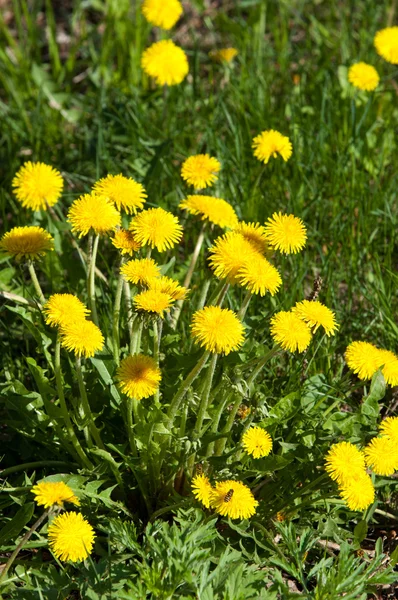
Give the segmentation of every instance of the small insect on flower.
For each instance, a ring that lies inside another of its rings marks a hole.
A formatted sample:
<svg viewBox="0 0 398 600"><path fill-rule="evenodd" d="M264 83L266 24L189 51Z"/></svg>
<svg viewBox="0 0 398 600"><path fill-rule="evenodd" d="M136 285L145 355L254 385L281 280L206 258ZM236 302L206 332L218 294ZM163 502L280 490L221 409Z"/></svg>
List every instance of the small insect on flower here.
<svg viewBox="0 0 398 600"><path fill-rule="evenodd" d="M392 64L398 64L398 26L394 26L379 30L376 34L374 39L374 43L377 53L383 58L387 61Z"/></svg>
<svg viewBox="0 0 398 600"><path fill-rule="evenodd" d="M153 315L157 315L162 318L164 317L164 312L169 310L174 302L173 298L169 294L163 293L153 289L148 289L136 295L134 299L134 303L136 310L145 312Z"/></svg>
<svg viewBox="0 0 398 600"><path fill-rule="evenodd" d="M24 258L32 260L38 259L48 251L54 250L54 242L52 236L42 228L37 226L27 226L25 227L15 227L4 234L0 241L0 249L9 255L13 257L18 261Z"/></svg>
<svg viewBox="0 0 398 600"><path fill-rule="evenodd" d="M228 309L223 309L217 306L209 306L195 312L192 319L191 330L193 337L200 346L213 353L223 353L226 355L232 351L240 348L244 341L244 327L239 319L234 312Z"/></svg>
<svg viewBox="0 0 398 600"><path fill-rule="evenodd" d="M398 417L388 417L381 422L379 428L381 435L385 436L389 438L398 444Z"/></svg>
<svg viewBox="0 0 398 600"><path fill-rule="evenodd" d="M162 40L153 44L143 52L141 60L141 65L145 73L150 77L154 78L156 84L160 86L169 85L177 85L181 83L187 75L189 71L188 59L184 51L171 40Z"/></svg>
<svg viewBox="0 0 398 600"><path fill-rule="evenodd" d="M70 487L63 482L40 482L31 488L31 492L36 496L34 498L38 505L44 506L44 508L49 508L55 505L63 507L64 503L68 502L78 506L80 505L79 499L75 495Z"/></svg>
<svg viewBox="0 0 398 600"><path fill-rule="evenodd" d="M349 368L356 374L358 375L359 379L364 380L372 378L373 376L380 366L380 350L375 346L367 342L359 341L355 341L348 345L345 354L345 359Z"/></svg>
<svg viewBox="0 0 398 600"><path fill-rule="evenodd" d="M181 172L182 178L196 189L202 189L213 185L218 178L217 175L221 168L221 163L216 158L212 157L208 154L200 154L194 155L186 159L182 165Z"/></svg>
<svg viewBox="0 0 398 600"><path fill-rule="evenodd" d="M211 484L208 478L202 473L200 473L193 477L191 487L192 485L193 494L197 500L201 502L206 508L210 508L211 497L213 489Z"/></svg>
<svg viewBox="0 0 398 600"><path fill-rule="evenodd" d="M272 449L272 439L268 432L260 427L256 426L252 426L242 435L242 444L246 452L251 455L256 459L262 457L268 456Z"/></svg>
<svg viewBox="0 0 398 600"><path fill-rule="evenodd" d="M165 294L169 295L175 301L184 299L189 291L189 289L183 286L180 286L178 282L166 276L162 276L148 280L147 284L149 289Z"/></svg>
<svg viewBox="0 0 398 600"><path fill-rule="evenodd" d="M58 200L62 192L64 183L61 175L59 171L50 166L40 162L34 163L29 161L24 164L16 174L12 182L13 191L17 199L23 206L32 210L47 210L47 206L53 206Z"/></svg>
<svg viewBox="0 0 398 600"><path fill-rule="evenodd" d="M51 523L48 528L49 545L51 550L57 558L65 561L78 562L86 559L92 551L95 537L94 531L92 527L84 518L80 513L72 512L66 512L56 517Z"/></svg>
<svg viewBox="0 0 398 600"><path fill-rule="evenodd" d="M376 475L382 475L386 476L391 475L398 469L398 446L394 439L386 436L373 438L364 450L366 463L373 471Z"/></svg>
<svg viewBox="0 0 398 600"><path fill-rule="evenodd" d="M332 445L326 456L325 468L331 478L342 485L354 477L359 476L364 473L366 474L364 453L361 451L354 445L345 441Z"/></svg>
<svg viewBox="0 0 398 600"><path fill-rule="evenodd" d="M367 64L363 62L360 62L353 65L349 68L348 75L348 79L351 84L355 87L361 90L366 91L374 91L377 87L379 83L380 78L375 68L371 65Z"/></svg>
<svg viewBox="0 0 398 600"><path fill-rule="evenodd" d="M258 503L255 499L250 489L242 482L230 480L217 482L214 489L212 490L210 502L211 507L215 509L217 513L223 516L227 516L233 519L247 519L255 514Z"/></svg>
<svg viewBox="0 0 398 600"><path fill-rule="evenodd" d="M252 258L247 259L239 270L237 275L237 279L240 284L254 294L258 294L263 297L268 291L273 297L283 283L279 272L265 257L259 254L255 254Z"/></svg>
<svg viewBox="0 0 398 600"><path fill-rule="evenodd" d="M121 251L121 255L129 255L131 256L141 248L141 246L134 236L132 232L128 230L122 229L116 230L113 238L110 239L114 247Z"/></svg>
<svg viewBox="0 0 398 600"><path fill-rule="evenodd" d="M265 226L267 240L270 246L282 253L287 254L297 253L303 249L306 244L307 238L306 227L301 219L292 215L288 215L280 213L274 213L268 220Z"/></svg>
<svg viewBox="0 0 398 600"><path fill-rule="evenodd" d="M234 284L238 283L238 277L240 270L247 261L253 260L258 254L252 244L242 235L233 231L225 234L216 239L210 251L209 263L217 278L223 279L226 278L230 284Z"/></svg>
<svg viewBox="0 0 398 600"><path fill-rule="evenodd" d="M68 213L67 220L72 224L72 231L81 237L88 234L91 229L98 235L107 233L114 230L120 225L121 221L120 213L118 212L113 203L107 196L95 194L94 192L90 194L84 194L72 203Z"/></svg>
<svg viewBox="0 0 398 600"><path fill-rule="evenodd" d="M271 157L276 158L278 154L282 157L285 162L292 156L292 145L288 137L275 130L267 130L262 132L253 139L252 146L254 150L254 156L259 160L267 164Z"/></svg>
<svg viewBox="0 0 398 600"><path fill-rule="evenodd" d="M61 326L71 322L84 320L90 312L84 304L75 296L71 294L52 294L43 307L43 312L45 315L45 323L51 326Z"/></svg>
<svg viewBox="0 0 398 600"><path fill-rule="evenodd" d="M207 220L211 223L223 228L234 228L238 223L238 218L232 206L224 200L220 198L196 194L194 195L190 195L180 203L179 208L186 210L193 215L199 215L202 220Z"/></svg>
<svg viewBox="0 0 398 600"><path fill-rule="evenodd" d="M141 212L133 218L130 224L130 228L135 238L142 246L147 245L161 252L171 248L181 240L183 231L177 217L161 208L152 208Z"/></svg>
<svg viewBox="0 0 398 600"><path fill-rule="evenodd" d="M236 227L233 228L235 232L240 234L252 245L255 250L261 254L267 251L268 247L266 231L265 227L258 223L247 223L242 221L238 223Z"/></svg>
<svg viewBox="0 0 398 600"><path fill-rule="evenodd" d="M84 356L87 358L94 356L96 352L100 351L104 344L104 338L100 330L92 321L84 320L82 320L66 323L60 327L61 339L61 346L69 351L73 351L77 357Z"/></svg>
<svg viewBox="0 0 398 600"><path fill-rule="evenodd" d="M209 52L209 56L215 61L222 63L230 63L238 54L238 49L231 47L227 48L223 48L218 50L213 50Z"/></svg>
<svg viewBox="0 0 398 600"><path fill-rule="evenodd" d="M135 354L123 359L117 371L117 378L119 382L120 389L129 397L138 400L152 396L158 390L161 379L161 372L155 360L151 357L140 354Z"/></svg>
<svg viewBox="0 0 398 600"><path fill-rule="evenodd" d="M350 509L356 511L360 511L364 510L373 503L375 495L374 487L371 479L367 473L365 471L354 475L339 486L340 495Z"/></svg>
<svg viewBox="0 0 398 600"><path fill-rule="evenodd" d="M183 8L181 2L178 0L144 0L141 9L146 20L152 25L169 31L177 22L183 13Z"/></svg>
<svg viewBox="0 0 398 600"><path fill-rule="evenodd" d="M138 183L134 179L125 177L121 174L116 175L108 175L96 182L93 188L93 192L99 195L108 197L116 206L119 211L123 209L128 213L134 213L143 208L147 195L142 184Z"/></svg>
<svg viewBox="0 0 398 600"><path fill-rule="evenodd" d="M327 307L318 301L313 301L305 300L296 304L292 310L297 316L308 324L315 333L320 326L322 326L327 336L334 335L338 327L335 318L335 314Z"/></svg>
<svg viewBox="0 0 398 600"><path fill-rule="evenodd" d="M134 284L147 284L152 279L160 276L160 267L152 258L144 258L142 259L133 259L121 266L120 272L125 280Z"/></svg>
<svg viewBox="0 0 398 600"><path fill-rule="evenodd" d="M294 313L290 311L280 311L271 318L270 324L271 335L274 341L282 347L282 348L291 352L304 352L309 345L312 339L312 333L310 327Z"/></svg>

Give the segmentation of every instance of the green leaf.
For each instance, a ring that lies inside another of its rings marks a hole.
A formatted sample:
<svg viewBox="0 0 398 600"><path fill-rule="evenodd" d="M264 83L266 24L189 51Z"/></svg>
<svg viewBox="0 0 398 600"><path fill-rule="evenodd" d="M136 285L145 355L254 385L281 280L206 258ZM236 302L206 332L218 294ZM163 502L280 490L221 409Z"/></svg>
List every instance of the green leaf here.
<svg viewBox="0 0 398 600"><path fill-rule="evenodd" d="M391 566L395 566L398 562L398 545L391 554L390 557L390 562Z"/></svg>
<svg viewBox="0 0 398 600"><path fill-rule="evenodd" d="M31 519L33 515L35 506L34 502L28 502L21 507L17 512L13 518L4 526L0 532L0 545L3 545L11 541L16 539L25 526Z"/></svg>
<svg viewBox="0 0 398 600"><path fill-rule="evenodd" d="M368 525L366 521L367 520L360 520L354 529L354 538L356 542L360 545L361 543L366 537L368 529Z"/></svg>
<svg viewBox="0 0 398 600"><path fill-rule="evenodd" d="M101 356L97 354L96 357L90 359L93 364L97 370L101 378L105 385L109 387L110 394L114 401L113 408L119 408L122 401L121 397L115 385L112 377L111 372L113 373L115 366L114 361L108 358L108 360L102 359L98 357ZM111 371L111 366L114 368Z"/></svg>

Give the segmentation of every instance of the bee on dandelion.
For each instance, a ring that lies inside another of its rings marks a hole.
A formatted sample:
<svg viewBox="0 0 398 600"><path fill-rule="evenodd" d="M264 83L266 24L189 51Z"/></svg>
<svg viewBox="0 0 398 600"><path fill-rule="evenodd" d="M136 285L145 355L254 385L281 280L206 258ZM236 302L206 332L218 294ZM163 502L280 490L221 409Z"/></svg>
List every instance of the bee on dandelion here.
<svg viewBox="0 0 398 600"><path fill-rule="evenodd" d="M252 145L254 156L259 160L265 164L268 164L270 158L277 158L278 155L282 157L285 162L287 162L291 156L293 151L292 145L288 137L283 135L279 132L271 129L272 130L265 130L255 137L253 138Z"/></svg>
<svg viewBox="0 0 398 600"><path fill-rule="evenodd" d="M221 168L221 163L214 157L212 157L208 154L199 154L188 157L182 165L181 172L182 178L196 189L202 189L213 185L217 181L219 172Z"/></svg>
<svg viewBox="0 0 398 600"><path fill-rule="evenodd" d="M168 85L169 86L180 84L185 78L189 71L188 59L184 51L171 40L162 40L153 44L143 52L141 60L141 65L145 73L150 77L154 79L156 84L160 86Z"/></svg>
<svg viewBox="0 0 398 600"><path fill-rule="evenodd" d="M249 518L255 514L258 503L255 499L249 487L239 481L227 480L216 483L211 494L210 506L219 514L223 516L227 516L233 519L245 519Z"/></svg>
<svg viewBox="0 0 398 600"><path fill-rule="evenodd" d="M44 163L38 162L34 163L29 161L24 164L18 171L13 179L12 184L13 190L16 197L23 207L36 211L41 210L47 210L47 208L53 206L59 199L63 190L64 182L60 172L51 166Z"/></svg>

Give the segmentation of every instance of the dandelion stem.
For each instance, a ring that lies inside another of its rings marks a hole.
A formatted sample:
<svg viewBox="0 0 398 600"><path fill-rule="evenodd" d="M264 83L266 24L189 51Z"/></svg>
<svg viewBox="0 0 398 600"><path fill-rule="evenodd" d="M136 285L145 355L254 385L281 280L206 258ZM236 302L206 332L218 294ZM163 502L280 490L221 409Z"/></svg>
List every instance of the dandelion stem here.
<svg viewBox="0 0 398 600"><path fill-rule="evenodd" d="M134 437L133 422L133 413L134 399L127 397L126 406L127 419L127 423L126 423L129 442L130 448L133 456L137 456L137 450Z"/></svg>
<svg viewBox="0 0 398 600"><path fill-rule="evenodd" d="M215 301L215 305L221 307L229 288L229 283L225 283L221 290L221 291L216 302Z"/></svg>
<svg viewBox="0 0 398 600"><path fill-rule="evenodd" d="M127 312L127 325L129 334L130 344L130 350L133 354L133 314L131 296L130 284L126 281L124 283L124 290L125 300Z"/></svg>
<svg viewBox="0 0 398 600"><path fill-rule="evenodd" d="M95 424L94 419L89 403L86 389L83 376L81 365L81 358L79 355L76 359L76 370L80 394L81 398L84 417L87 422L88 420L88 425L90 432L99 448L104 449L104 445L101 438L99 430Z"/></svg>
<svg viewBox="0 0 398 600"><path fill-rule="evenodd" d="M227 422L222 432L224 434L228 434L231 430L238 410L242 399L240 395L238 395L229 414ZM227 436L216 441L214 455L219 457L223 453L227 440Z"/></svg>
<svg viewBox="0 0 398 600"><path fill-rule="evenodd" d="M99 235L97 235L94 240L93 244L92 249L91 259L88 271L88 275L89 281L88 286L90 302L90 306L92 313L92 318L95 324L98 326L98 317L96 305L95 284L95 266L99 240Z"/></svg>
<svg viewBox="0 0 398 600"><path fill-rule="evenodd" d="M252 293L248 290L247 292L242 303L242 305L240 309L237 314L238 318L242 321L244 320L250 301L252 297Z"/></svg>
<svg viewBox="0 0 398 600"><path fill-rule="evenodd" d="M121 299L122 297L124 280L121 274L119 274L116 291L114 303L113 316L113 348L114 358L117 365L119 365L120 361L120 340L119 323L121 307ZM123 260L122 258L121 264L123 264Z"/></svg>
<svg viewBox="0 0 398 600"><path fill-rule="evenodd" d="M55 369L56 384L60 405L61 411L70 440L77 454L82 462L87 468L92 469L93 465L87 457L84 452L74 431L72 423L67 406L66 405L63 386L60 358L60 339L58 334L56 342L55 350L54 371Z"/></svg>
<svg viewBox="0 0 398 600"><path fill-rule="evenodd" d="M195 367L191 371L181 384L177 392L173 398L170 405L168 412L169 426L170 430L173 425L175 417L177 413L181 403L184 397L190 386L193 382L198 376L205 365L210 354L210 352L206 351L199 360Z"/></svg>
<svg viewBox="0 0 398 600"><path fill-rule="evenodd" d="M29 272L36 292L38 296L41 303L44 304L45 302L45 298L39 282L36 273L33 263L34 262L29 262L28 265Z"/></svg>
<svg viewBox="0 0 398 600"><path fill-rule="evenodd" d="M227 391L226 395L221 401L217 412L213 420L211 431L212 433L216 434L218 430L219 423L223 412L229 400L232 393L231 391ZM215 441L209 443L207 449L206 454L206 458L212 456L214 451Z"/></svg>
<svg viewBox="0 0 398 600"><path fill-rule="evenodd" d="M160 343L162 328L162 322L160 319L159 323L156 319L153 322L153 337L154 335L153 344L153 357L157 365L159 365L159 359ZM156 404L159 404L159 398L160 392L158 387L154 395L154 400Z"/></svg>
<svg viewBox="0 0 398 600"><path fill-rule="evenodd" d="M0 578L0 585L5 579L7 574L18 554L25 544L30 538L32 534L33 534L49 515L53 507L51 507L46 510L25 534L9 558L5 566L2 571Z"/></svg>
<svg viewBox="0 0 398 600"><path fill-rule="evenodd" d="M274 347L270 349L268 353L266 353L266 355L260 359L256 367L249 378L247 384L250 387L253 383L266 363L276 354L281 350L279 346L274 346Z"/></svg>

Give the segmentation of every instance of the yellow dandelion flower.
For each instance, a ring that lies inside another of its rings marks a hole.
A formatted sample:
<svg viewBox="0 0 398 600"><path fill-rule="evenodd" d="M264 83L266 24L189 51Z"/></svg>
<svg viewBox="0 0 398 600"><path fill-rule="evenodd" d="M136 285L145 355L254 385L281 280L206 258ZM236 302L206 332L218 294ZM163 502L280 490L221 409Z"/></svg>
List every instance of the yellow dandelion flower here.
<svg viewBox="0 0 398 600"><path fill-rule="evenodd" d="M171 213L161 208L153 208L143 211L134 217L130 224L130 229L138 242L142 245L148 245L162 252L172 247L181 240L183 230L177 218Z"/></svg>
<svg viewBox="0 0 398 600"><path fill-rule="evenodd" d="M186 210L193 215L200 215L202 220L207 220L210 222L223 228L234 228L238 223L238 218L232 206L227 202L220 198L196 194L187 196L187 198L180 203L179 208Z"/></svg>
<svg viewBox="0 0 398 600"><path fill-rule="evenodd" d="M22 166L13 178L12 185L14 193L17 199L23 206L32 210L46 210L47 206L53 206L58 200L62 192L64 183L60 172L50 166L43 163L33 163L29 161Z"/></svg>
<svg viewBox="0 0 398 600"><path fill-rule="evenodd" d="M152 396L158 390L161 379L161 372L157 365L156 361L152 357L141 354L135 354L123 359L117 371L117 377L121 390L129 397L138 400Z"/></svg>
<svg viewBox="0 0 398 600"><path fill-rule="evenodd" d="M214 50L209 52L209 56L214 60L220 63L230 63L238 54L238 49L231 47L223 48L218 50Z"/></svg>
<svg viewBox="0 0 398 600"><path fill-rule="evenodd" d="M202 189L213 185L218 178L217 175L221 168L221 163L216 158L212 157L208 154L200 154L191 156L182 163L181 174L182 178L190 185L191 185L196 189Z"/></svg>
<svg viewBox="0 0 398 600"><path fill-rule="evenodd" d="M90 312L84 304L75 296L71 294L52 294L43 307L43 311L45 315L45 323L51 326L61 326L71 322L84 320Z"/></svg>
<svg viewBox="0 0 398 600"><path fill-rule="evenodd" d="M115 231L115 234L111 241L114 247L120 250L121 254L124 255L126 254L131 256L141 248L141 245L137 241L131 231L123 229L119 229Z"/></svg>
<svg viewBox="0 0 398 600"><path fill-rule="evenodd" d="M193 477L192 482L192 486L193 494L197 500L201 502L206 508L210 508L211 498L213 490L212 486L208 478L204 474L200 474Z"/></svg>
<svg viewBox="0 0 398 600"><path fill-rule="evenodd" d="M380 352L378 348L368 342L357 341L353 342L346 348L345 359L349 368L363 380L372 378L374 374L380 366Z"/></svg>
<svg viewBox="0 0 398 600"><path fill-rule="evenodd" d="M160 268L154 260L150 258L144 258L142 259L138 259L130 260L121 267L120 271L124 279L134 284L147 284L152 279L160 276Z"/></svg>
<svg viewBox="0 0 398 600"><path fill-rule="evenodd" d="M256 458L264 457L269 455L272 449L272 439L268 432L262 428L257 426L252 426L242 435L242 444L246 452Z"/></svg>
<svg viewBox="0 0 398 600"><path fill-rule="evenodd" d="M181 2L178 0L144 0L141 9L146 20L152 25L169 31L177 22L183 13L183 8Z"/></svg>
<svg viewBox="0 0 398 600"><path fill-rule="evenodd" d="M398 417L389 417L382 421L379 427L381 435L385 436L389 438L398 444Z"/></svg>
<svg viewBox="0 0 398 600"><path fill-rule="evenodd" d="M158 292L160 291L150 289L137 294L134 298L134 304L137 310L157 314L163 319L164 315L163 313L171 308L174 300L169 294Z"/></svg>
<svg viewBox="0 0 398 600"><path fill-rule="evenodd" d="M121 221L120 213L116 209L112 201L105 196L92 193L82 195L72 203L67 216L67 220L71 223L73 232L78 233L80 237L88 234L91 228L97 234L103 234L116 229L120 225Z"/></svg>
<svg viewBox="0 0 398 600"><path fill-rule="evenodd" d="M288 137L283 135L279 132L274 130L266 130L256 136L253 140L252 146L254 150L254 156L259 160L267 164L270 158L272 157L276 158L278 154L282 157L285 162L292 156L292 145Z"/></svg>
<svg viewBox="0 0 398 600"><path fill-rule="evenodd" d="M192 335L200 346L213 353L223 353L227 355L232 351L240 348L244 340L244 327L239 319L234 312L228 309L223 309L217 306L209 306L195 312L192 319L191 329Z"/></svg>
<svg viewBox="0 0 398 600"><path fill-rule="evenodd" d="M223 516L227 516L233 519L247 519L255 514L258 503L255 499L249 487L239 481L227 480L225 481L217 482L211 494L211 507L215 509L217 513Z"/></svg>
<svg viewBox="0 0 398 600"><path fill-rule="evenodd" d="M283 282L277 269L263 256L259 254L247 260L244 263L238 272L237 279L240 284L248 289L251 293L263 296L268 292L273 296L278 290Z"/></svg>
<svg viewBox="0 0 398 600"><path fill-rule="evenodd" d="M147 195L142 184L138 183L134 179L125 177L121 174L116 175L108 175L96 182L93 188L93 192L98 195L108 197L116 206L118 210L124 209L126 212L135 214L138 210L143 208Z"/></svg>
<svg viewBox="0 0 398 600"><path fill-rule="evenodd" d="M297 303L292 310L299 318L303 320L316 332L319 327L322 326L327 336L334 335L338 327L335 318L335 314L327 307L318 301L303 300L303 301Z"/></svg>
<svg viewBox="0 0 398 600"><path fill-rule="evenodd" d="M331 478L339 484L343 485L344 484L354 477L359 476L363 473L366 473L365 468L365 460L364 453L351 443L343 441L332 445L326 456L325 468Z"/></svg>
<svg viewBox="0 0 398 600"><path fill-rule="evenodd" d="M246 240L244 236L239 233L233 232L229 232L219 237L215 241L213 246L210 250L210 265L217 277L221 279L227 278L229 283L233 284L237 282L239 272L246 262L252 260L258 254L252 244Z"/></svg>
<svg viewBox="0 0 398 600"><path fill-rule="evenodd" d="M75 495L70 487L63 482L58 482L54 483L50 482L40 482L32 487L31 491L35 496L35 500L38 505L44 506L44 508L49 508L55 505L63 507L65 501L78 506L80 505L79 499Z"/></svg>
<svg viewBox="0 0 398 600"><path fill-rule="evenodd" d="M270 322L271 328L271 335L274 341L282 347L282 348L291 352L304 352L310 343L312 338L312 333L310 327L295 314L290 311L280 311L273 316Z"/></svg>
<svg viewBox="0 0 398 600"><path fill-rule="evenodd" d="M166 276L159 277L148 280L147 284L149 289L153 290L169 295L175 301L184 299L189 291L186 287L180 286L178 282Z"/></svg>
<svg viewBox="0 0 398 600"><path fill-rule="evenodd" d="M373 438L364 450L366 463L373 471L376 475L392 475L398 468L398 446L395 440L386 436Z"/></svg>
<svg viewBox="0 0 398 600"><path fill-rule="evenodd" d="M92 321L82 320L66 323L62 325L60 329L61 335L61 345L69 351L73 351L76 356L85 356L86 358L93 357L97 351L101 350L104 344L104 338L100 330Z"/></svg>
<svg viewBox="0 0 398 600"><path fill-rule="evenodd" d="M340 495L350 509L356 511L361 511L365 509L374 502L375 492L373 484L371 479L367 473L364 471L348 479L343 485L339 486Z"/></svg>
<svg viewBox="0 0 398 600"><path fill-rule="evenodd" d="M270 246L283 253L287 254L296 253L302 250L306 244L307 237L306 228L302 220L292 214L288 215L280 213L274 213L268 220L265 226L267 240Z"/></svg>
<svg viewBox="0 0 398 600"><path fill-rule="evenodd" d="M368 91L374 91L379 84L380 78L375 68L372 66L363 62L360 62L353 65L349 68L348 75L348 79L351 84L355 87L361 90Z"/></svg>
<svg viewBox="0 0 398 600"><path fill-rule="evenodd" d="M379 349L379 369L383 364L382 372L385 379L386 383L392 386L398 385L398 358L393 352L386 350Z"/></svg>
<svg viewBox="0 0 398 600"><path fill-rule="evenodd" d="M18 260L25 258L32 260L37 259L44 255L47 251L52 251L54 248L52 236L42 228L37 226L28 226L24 227L15 227L3 235L0 241L0 249Z"/></svg>
<svg viewBox="0 0 398 600"><path fill-rule="evenodd" d="M390 63L394 64L398 64L398 26L394 26L379 30L376 34L374 39L374 43L377 53L383 58Z"/></svg>
<svg viewBox="0 0 398 600"><path fill-rule="evenodd" d="M187 75L189 71L188 59L184 51L171 40L162 40L153 44L143 52L141 60L141 66L147 75L155 79L156 84L160 86L167 85L175 85L180 84Z"/></svg>
<svg viewBox="0 0 398 600"><path fill-rule="evenodd" d="M94 531L92 527L84 518L80 513L70 512L66 512L56 517L51 523L48 528L48 536L50 549L58 559L66 561L78 562L84 560L91 554L95 537Z"/></svg>
<svg viewBox="0 0 398 600"><path fill-rule="evenodd" d="M258 223L250 223L240 222L234 228L234 232L239 233L251 244L256 251L262 254L268 249L267 236L265 227Z"/></svg>

